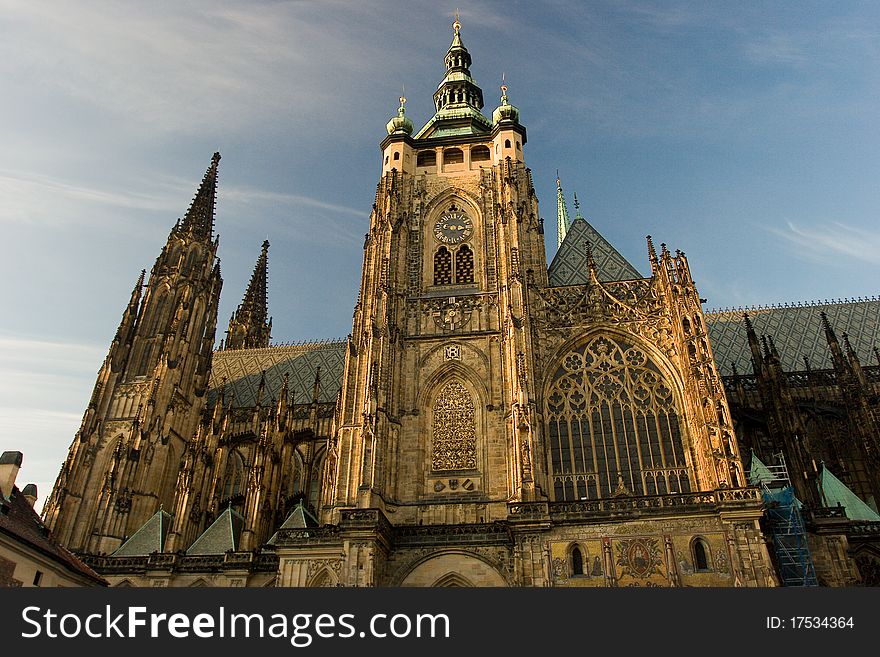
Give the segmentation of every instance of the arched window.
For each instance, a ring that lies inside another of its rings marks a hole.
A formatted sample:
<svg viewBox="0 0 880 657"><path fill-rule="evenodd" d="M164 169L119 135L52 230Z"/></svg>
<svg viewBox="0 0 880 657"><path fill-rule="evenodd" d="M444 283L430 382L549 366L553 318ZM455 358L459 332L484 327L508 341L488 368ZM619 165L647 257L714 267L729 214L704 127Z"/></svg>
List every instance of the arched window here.
<svg viewBox="0 0 880 657"><path fill-rule="evenodd" d="M233 449L228 455L221 498L221 501L232 499L242 494L245 480L245 469L243 460L240 453Z"/></svg>
<svg viewBox="0 0 880 657"><path fill-rule="evenodd" d="M474 260L473 251L466 245L462 245L455 254L455 284L470 284L474 283Z"/></svg>
<svg viewBox="0 0 880 657"><path fill-rule="evenodd" d="M692 547L694 568L695 571L709 571L709 551L706 542L701 538L696 538L693 543Z"/></svg>
<svg viewBox="0 0 880 657"><path fill-rule="evenodd" d="M443 159L445 164L459 164L464 162L464 155L462 150L458 148L451 148L445 150Z"/></svg>
<svg viewBox="0 0 880 657"><path fill-rule="evenodd" d="M393 155L393 159L397 162L400 158L400 154L399 152L395 152Z"/></svg>
<svg viewBox="0 0 880 657"><path fill-rule="evenodd" d="M188 254L184 267L183 273L188 275L192 273L192 271L195 266L199 253L197 249L193 247Z"/></svg>
<svg viewBox="0 0 880 657"><path fill-rule="evenodd" d="M551 380L546 406L555 500L597 499L625 495L649 495L690 491L690 475L685 457L678 414L671 389L656 366L641 348L600 335L566 354Z"/></svg>
<svg viewBox="0 0 880 657"><path fill-rule="evenodd" d="M173 505L176 491L176 487L178 476L180 469L180 462L176 455L174 448L169 444L165 463L163 467L162 482L161 484L162 488L159 492L161 502L166 509L173 509Z"/></svg>
<svg viewBox="0 0 880 657"><path fill-rule="evenodd" d="M307 587L314 588L329 587L333 586L333 580L326 568L320 571L312 580Z"/></svg>
<svg viewBox="0 0 880 657"><path fill-rule="evenodd" d="M484 161L490 159L490 152L488 147L484 146L475 146L471 151L471 161Z"/></svg>
<svg viewBox="0 0 880 657"><path fill-rule="evenodd" d="M169 296L167 291L163 291L160 295L157 301L150 310L152 314L145 333L141 333L146 337L151 337L155 335L159 332L164 332L167 321L166 315L169 304Z"/></svg>
<svg viewBox="0 0 880 657"><path fill-rule="evenodd" d="M509 148L511 147L511 143L509 139L506 139L504 145L505 148Z"/></svg>
<svg viewBox="0 0 880 657"><path fill-rule="evenodd" d="M445 246L441 246L434 255L434 285L452 285L452 255Z"/></svg>
<svg viewBox="0 0 880 657"><path fill-rule="evenodd" d="M464 470L476 468L476 418L474 402L466 387L458 380L453 379L444 385L435 399L432 410L432 469L436 471L451 470Z"/></svg>
<svg viewBox="0 0 880 657"><path fill-rule="evenodd" d="M436 166L436 151L430 150L418 152L417 159L417 166Z"/></svg>
<svg viewBox="0 0 880 657"><path fill-rule="evenodd" d="M584 574L583 565L583 557L579 547L575 546L571 551L571 572L572 576L582 575Z"/></svg>
<svg viewBox="0 0 880 657"><path fill-rule="evenodd" d="M134 376L144 376L146 375L150 365L153 347L154 345L152 340L145 342L140 360Z"/></svg>

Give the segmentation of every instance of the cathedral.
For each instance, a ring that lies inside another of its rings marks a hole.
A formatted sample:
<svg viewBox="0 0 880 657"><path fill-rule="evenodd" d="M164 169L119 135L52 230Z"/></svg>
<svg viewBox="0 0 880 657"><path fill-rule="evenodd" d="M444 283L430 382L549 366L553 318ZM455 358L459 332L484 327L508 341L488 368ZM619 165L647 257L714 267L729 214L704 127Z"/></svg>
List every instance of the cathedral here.
<svg viewBox="0 0 880 657"><path fill-rule="evenodd" d="M152 269L137 280L43 516L54 537L114 586L589 586L774 586L788 583L767 507L780 504L768 492L780 464L791 491L812 579L824 585L880 584L880 410L879 301L875 299L705 313L684 253L646 239L643 270L632 265L576 210L573 221L557 179L557 253L547 262L544 225L525 155L527 132L504 87L490 119L456 20L431 118L416 131L402 99L381 143L382 168L363 248L362 273L350 336L344 341L272 345L267 290L269 242L264 241L244 297L215 346L221 278L214 212L220 154L215 153L189 209L173 227Z"/></svg>

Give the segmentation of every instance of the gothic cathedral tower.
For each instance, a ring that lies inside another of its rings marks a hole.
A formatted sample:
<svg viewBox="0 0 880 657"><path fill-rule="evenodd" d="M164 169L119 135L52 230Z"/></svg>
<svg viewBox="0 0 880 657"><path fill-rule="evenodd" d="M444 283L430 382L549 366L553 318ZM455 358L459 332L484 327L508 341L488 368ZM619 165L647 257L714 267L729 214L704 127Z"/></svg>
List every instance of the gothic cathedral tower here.
<svg viewBox="0 0 880 657"><path fill-rule="evenodd" d="M518 585L555 586L682 585L698 565L703 585L770 585L772 571L758 524L762 504L755 489L747 489L723 390L709 346L699 298L683 253L655 252L648 238L651 277L645 279L614 250L618 275L609 277L595 262L591 239L614 251L579 214L558 252L569 261L547 269L542 218L523 150L527 135L505 87L490 121L482 113L483 95L470 73L471 58L455 21L453 39L445 58L446 73L434 95L435 114L417 134L405 112L404 97L382 143L382 172L364 246L363 270L337 410L337 431L328 443L321 519L329 529L279 532L275 537L281 585ZM330 558L328 541L340 541L339 563Z"/></svg>
<svg viewBox="0 0 880 657"><path fill-rule="evenodd" d="M397 524L483 522L507 516L507 501L535 499L536 492L530 454L535 448L529 426L533 413L528 400L535 395L524 355L531 352L531 339L524 320L528 312L525 289L527 279L546 286L543 232L531 179L522 156L527 134L505 93L491 122L482 115L483 95L470 74L471 58L460 37L458 21L445 59L446 74L434 95L436 114L416 135L404 109L404 97L382 144L383 167L365 245L362 281L356 309L342 393L337 467L328 502L332 510L358 506L383 509Z"/></svg>
<svg viewBox="0 0 880 657"><path fill-rule="evenodd" d="M101 369L88 407L44 512L45 521L62 543L72 549L95 554L112 552L160 507L172 510L180 460L188 441L194 433L205 404L222 279L216 256L219 240L213 236L215 200L219 153L215 153L190 208L174 227L152 269L146 287L142 271Z"/></svg>

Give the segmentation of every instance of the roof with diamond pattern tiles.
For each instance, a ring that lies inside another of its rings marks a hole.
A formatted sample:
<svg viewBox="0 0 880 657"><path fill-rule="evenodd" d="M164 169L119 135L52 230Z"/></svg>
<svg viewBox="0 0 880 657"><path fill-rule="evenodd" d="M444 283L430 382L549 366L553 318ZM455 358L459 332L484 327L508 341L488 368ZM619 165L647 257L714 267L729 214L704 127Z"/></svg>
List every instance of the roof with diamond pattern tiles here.
<svg viewBox="0 0 880 657"><path fill-rule="evenodd" d="M587 246L588 242L592 250L593 259L596 265L597 275L600 281L630 280L644 278L594 227L582 217L576 217L569 228L564 240L560 246L548 269L549 284L554 287L587 284L589 280Z"/></svg>
<svg viewBox="0 0 880 657"><path fill-rule="evenodd" d="M263 396L263 404L278 398L284 375L289 374L288 387L292 403L311 403L316 372L319 367L321 384L318 402L333 402L341 386L346 344L344 340L326 341L300 344L273 346L268 348L227 350L214 352L210 383L209 404L213 402L222 386L225 391L225 403L230 404L230 395L234 395L233 407L254 407L261 376L264 371L266 384Z"/></svg>
<svg viewBox="0 0 880 657"><path fill-rule="evenodd" d="M708 312L705 316L710 340L720 373L724 376L733 374L732 365L734 362L739 373L751 373L753 368L742 314L747 312L757 334L770 334L779 353L783 370L800 371L806 369L802 358L806 355L813 369L829 369L833 368L819 312L824 312L839 339L846 332L853 347L863 364L873 362L873 347L880 347L880 296L861 300L749 308Z"/></svg>

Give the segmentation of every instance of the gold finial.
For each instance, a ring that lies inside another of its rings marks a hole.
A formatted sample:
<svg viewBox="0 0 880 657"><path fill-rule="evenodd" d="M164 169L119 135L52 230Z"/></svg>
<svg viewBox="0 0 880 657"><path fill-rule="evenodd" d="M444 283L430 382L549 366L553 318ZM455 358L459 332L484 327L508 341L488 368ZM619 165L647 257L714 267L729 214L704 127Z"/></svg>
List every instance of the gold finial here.
<svg viewBox="0 0 880 657"><path fill-rule="evenodd" d="M508 88L505 81L505 75L506 75L503 71L502 76L502 83L500 87L501 91L502 91L502 95L506 95L506 92Z"/></svg>
<svg viewBox="0 0 880 657"><path fill-rule="evenodd" d="M455 20L453 24L453 28L457 33L459 31L461 27L459 10L460 9L456 8L455 13Z"/></svg>

